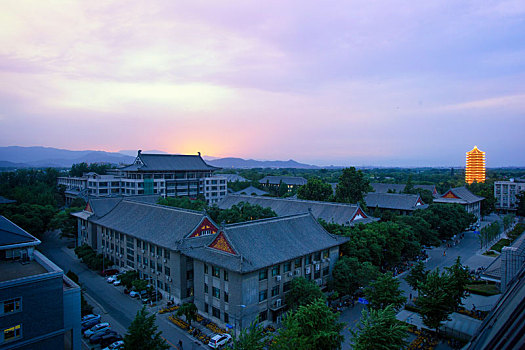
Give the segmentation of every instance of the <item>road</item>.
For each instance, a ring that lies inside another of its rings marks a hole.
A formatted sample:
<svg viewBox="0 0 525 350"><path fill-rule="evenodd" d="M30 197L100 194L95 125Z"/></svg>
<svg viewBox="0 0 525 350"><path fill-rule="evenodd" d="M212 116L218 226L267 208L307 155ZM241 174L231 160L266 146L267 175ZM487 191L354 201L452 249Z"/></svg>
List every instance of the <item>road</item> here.
<svg viewBox="0 0 525 350"><path fill-rule="evenodd" d="M123 287L116 287L106 282L105 279L89 269L77 259L71 249L66 248L66 241L59 239L55 233L46 233L38 249L57 265L66 273L69 269L78 276L88 302L95 307L97 311L100 310L104 322L110 322L113 329L123 335L135 317L137 311L141 309L142 305L139 301L128 296L123 293ZM156 324L171 348L179 350L177 345L182 339L184 350L206 349L208 348L198 343L185 332L174 325L163 315L157 315ZM148 307L149 312L156 311L156 308L151 309Z"/></svg>

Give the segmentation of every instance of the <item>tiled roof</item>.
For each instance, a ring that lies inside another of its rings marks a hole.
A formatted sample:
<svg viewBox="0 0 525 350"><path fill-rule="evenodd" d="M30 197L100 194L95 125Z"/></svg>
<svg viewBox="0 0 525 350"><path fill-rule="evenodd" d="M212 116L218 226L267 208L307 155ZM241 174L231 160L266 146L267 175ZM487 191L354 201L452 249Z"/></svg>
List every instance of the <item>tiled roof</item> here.
<svg viewBox="0 0 525 350"><path fill-rule="evenodd" d="M406 184L399 184L377 183L370 183L370 184L376 193L388 193L389 189L391 192L395 190L395 193L401 193L405 190L406 186ZM421 185L415 184L412 186L416 189L421 189L430 191L433 195L437 195L436 185Z"/></svg>
<svg viewBox="0 0 525 350"><path fill-rule="evenodd" d="M201 157L200 155L181 155L159 154L147 154L139 153L134 163L134 164L121 168L120 170L127 171L204 171L217 170L219 168L208 165Z"/></svg>
<svg viewBox="0 0 525 350"><path fill-rule="evenodd" d="M344 225L351 225L359 223L367 223L378 220L370 217L365 213L366 218L357 219L352 222L352 220L361 208L357 205L353 204L313 201L293 199L284 199L272 197L251 196L239 195L228 195L217 205L221 209L228 209L241 202L245 202L263 207L269 207L279 216L285 216L306 213L310 210L315 218L321 218L330 223L334 223Z"/></svg>
<svg viewBox="0 0 525 350"><path fill-rule="evenodd" d="M428 207L428 204L423 204L417 205L418 201L422 201L418 194L408 194L386 193L381 193L369 192L364 198L367 206L370 210L373 208L377 207L381 209L386 209L405 210L410 211L418 209L424 209Z"/></svg>
<svg viewBox="0 0 525 350"><path fill-rule="evenodd" d="M439 203L451 203L466 204L475 203L480 201L484 199L484 197L477 196L471 192L465 187L461 187L453 188L446 192L440 197L434 200L434 202ZM449 194L450 193L459 198L446 198Z"/></svg>
<svg viewBox="0 0 525 350"><path fill-rule="evenodd" d="M487 267L483 272L481 276L484 279L500 281L502 276L501 255L497 256ZM516 254L518 255L525 256L525 231L512 243L511 247L516 248Z"/></svg>
<svg viewBox="0 0 525 350"><path fill-rule="evenodd" d="M268 183L271 185L279 185L282 181L284 184L291 185L304 185L308 182L307 181L306 179L302 177L284 176L267 176L260 180L259 179L259 183L264 184Z"/></svg>
<svg viewBox="0 0 525 350"><path fill-rule="evenodd" d="M111 210L103 216L92 220L95 223L152 243L167 248L177 250L177 243L191 233L204 218L204 214L200 212L171 207L145 203L127 199L123 199Z"/></svg>
<svg viewBox="0 0 525 350"><path fill-rule="evenodd" d="M237 182L235 181L244 182L249 182L249 180L237 174L217 174L217 176L224 177L227 179L227 182Z"/></svg>
<svg viewBox="0 0 525 350"><path fill-rule="evenodd" d="M315 252L335 247L347 242L349 238L333 235L327 232L316 220L311 214L305 214L273 218L228 225L224 227L222 231L214 235L185 240L181 248L182 253L196 259L226 268L230 270L246 273L287 261ZM208 247L208 245L222 232L237 255L227 253Z"/></svg>
<svg viewBox="0 0 525 350"><path fill-rule="evenodd" d="M239 191L233 193L233 194L244 195L252 195L261 196L267 194L268 194L268 192L261 190L251 185L246 188Z"/></svg>
<svg viewBox="0 0 525 350"><path fill-rule="evenodd" d="M34 243L35 245L40 243L40 241L26 231L3 216L0 215L0 247L28 243Z"/></svg>

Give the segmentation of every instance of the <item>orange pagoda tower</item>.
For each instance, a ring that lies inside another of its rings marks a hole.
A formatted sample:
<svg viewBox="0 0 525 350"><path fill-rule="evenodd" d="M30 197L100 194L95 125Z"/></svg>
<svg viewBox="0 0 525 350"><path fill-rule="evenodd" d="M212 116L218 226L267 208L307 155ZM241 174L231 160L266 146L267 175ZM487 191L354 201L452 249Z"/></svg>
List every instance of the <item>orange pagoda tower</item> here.
<svg viewBox="0 0 525 350"><path fill-rule="evenodd" d="M479 183L485 182L486 169L485 166L485 153L477 148L475 145L472 150L466 153L466 164L465 181L467 184L471 184L475 181Z"/></svg>

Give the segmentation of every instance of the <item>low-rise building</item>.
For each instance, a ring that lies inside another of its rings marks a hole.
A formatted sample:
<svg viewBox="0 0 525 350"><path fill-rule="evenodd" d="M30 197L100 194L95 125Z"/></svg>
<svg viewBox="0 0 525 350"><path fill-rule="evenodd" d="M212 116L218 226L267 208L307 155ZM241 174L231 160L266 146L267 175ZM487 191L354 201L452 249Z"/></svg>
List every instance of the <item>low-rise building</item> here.
<svg viewBox="0 0 525 350"><path fill-rule="evenodd" d="M265 191L250 185L246 188L233 193L233 194L238 195L244 195L257 196L261 196L268 195L269 193Z"/></svg>
<svg viewBox="0 0 525 350"><path fill-rule="evenodd" d="M370 183L370 185L374 190L375 193L403 193L406 188L406 184L401 184L379 183ZM413 187L415 189L419 189L426 190L432 193L432 197L438 197L439 194L435 185L424 185L414 184Z"/></svg>
<svg viewBox="0 0 525 350"><path fill-rule="evenodd" d="M515 211L518 205L518 201L516 197L520 192L525 192L525 179L512 179L509 181L494 181L494 195L496 199L495 206L497 210L504 211Z"/></svg>
<svg viewBox="0 0 525 350"><path fill-rule="evenodd" d="M290 192L294 189L301 186L306 185L307 181L304 177L284 176L266 176L258 181L264 188L269 189L275 189L279 187L281 183L287 185L288 189L288 192Z"/></svg>
<svg viewBox="0 0 525 350"><path fill-rule="evenodd" d="M379 220L366 214L362 208L357 204L337 203L296 199L268 197L245 195L234 195L230 194L217 205L221 209L228 209L243 202L253 205L258 205L264 208L269 207L279 216L285 216L303 213L310 211L316 219L322 219L327 222L341 225L352 226L362 223L365 224Z"/></svg>
<svg viewBox="0 0 525 350"><path fill-rule="evenodd" d="M481 216L480 212L481 206L481 202L484 198L476 195L471 192L465 187L461 187L453 188L446 192L438 198L434 199L434 203L451 204L459 204L463 206L468 213L472 213L476 216L478 220L481 220Z"/></svg>
<svg viewBox="0 0 525 350"><path fill-rule="evenodd" d="M63 271L34 248L40 243L40 241L1 215L0 218L0 349L81 349L80 326L80 287L64 275Z"/></svg>
<svg viewBox="0 0 525 350"><path fill-rule="evenodd" d="M409 215L419 209L425 209L429 206L424 203L419 194L409 194L387 193L383 193L369 192L364 199L366 205L369 210L386 211L390 211L402 215Z"/></svg>

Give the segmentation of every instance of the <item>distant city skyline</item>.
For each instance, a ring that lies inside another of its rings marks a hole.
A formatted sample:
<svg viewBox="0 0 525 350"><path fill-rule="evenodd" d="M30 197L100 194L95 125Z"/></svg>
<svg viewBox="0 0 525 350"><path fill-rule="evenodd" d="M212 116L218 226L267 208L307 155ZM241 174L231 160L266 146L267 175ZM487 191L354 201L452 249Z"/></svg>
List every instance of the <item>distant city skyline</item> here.
<svg viewBox="0 0 525 350"><path fill-rule="evenodd" d="M525 68L524 27L525 5L523 1L481 1L463 2L431 0L419 3L394 1L387 4L362 1L320 3L288 2L195 2L183 4L159 1L142 2L134 1L80 2L2 1L0 9L0 146L43 146L79 150L157 149L169 153L182 153L267 160L293 160L314 165L401 166L465 166L465 153L475 145L486 151L486 167L525 166Z"/></svg>

